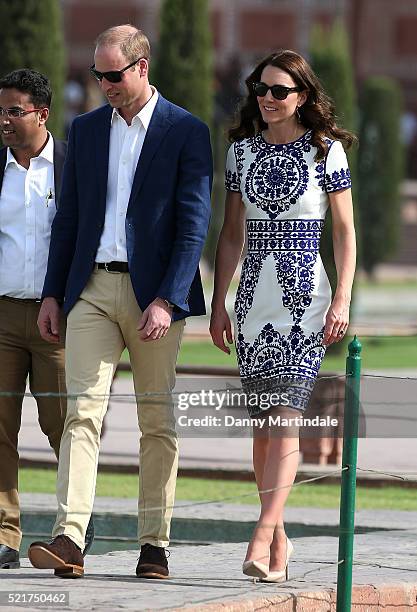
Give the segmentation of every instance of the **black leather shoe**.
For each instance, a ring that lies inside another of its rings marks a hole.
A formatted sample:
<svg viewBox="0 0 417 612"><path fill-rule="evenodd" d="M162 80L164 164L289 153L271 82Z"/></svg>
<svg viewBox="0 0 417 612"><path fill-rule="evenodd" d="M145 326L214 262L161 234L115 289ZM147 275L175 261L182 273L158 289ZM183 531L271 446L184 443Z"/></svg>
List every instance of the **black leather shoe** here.
<svg viewBox="0 0 417 612"><path fill-rule="evenodd" d="M19 552L18 551L7 546L1 543L0 548L0 569L16 569L20 568Z"/></svg>
<svg viewBox="0 0 417 612"><path fill-rule="evenodd" d="M169 575L168 564L166 553L167 552L169 557L169 551L162 547L157 547L147 543L141 546L140 556L136 570L136 576L140 578L163 579L168 578Z"/></svg>
<svg viewBox="0 0 417 612"><path fill-rule="evenodd" d="M93 544L95 532L94 527L93 517L91 514L90 520L88 524L85 536L85 547L83 553L83 557L85 557L88 552Z"/></svg>

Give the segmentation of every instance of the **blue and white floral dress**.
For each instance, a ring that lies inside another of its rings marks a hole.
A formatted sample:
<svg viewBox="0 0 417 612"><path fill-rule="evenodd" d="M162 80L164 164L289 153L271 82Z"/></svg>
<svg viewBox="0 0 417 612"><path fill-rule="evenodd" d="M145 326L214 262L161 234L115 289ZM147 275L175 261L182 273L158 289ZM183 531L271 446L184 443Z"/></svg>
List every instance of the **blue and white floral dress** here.
<svg viewBox="0 0 417 612"><path fill-rule="evenodd" d="M340 142L327 139L328 148L325 158L318 163L314 159L318 149L312 144L312 133L311 129L293 143L275 145L267 143L261 133L233 144L228 151L226 169L226 189L241 193L246 210L247 252L243 264L235 305L235 339L240 375L244 389L286 393L286 404L303 411L306 407L325 352L323 341L325 317L331 302L331 288L319 252L320 239L326 212L329 205L328 193L349 188L351 183L346 155ZM259 406L247 407L252 416L262 410Z"/></svg>

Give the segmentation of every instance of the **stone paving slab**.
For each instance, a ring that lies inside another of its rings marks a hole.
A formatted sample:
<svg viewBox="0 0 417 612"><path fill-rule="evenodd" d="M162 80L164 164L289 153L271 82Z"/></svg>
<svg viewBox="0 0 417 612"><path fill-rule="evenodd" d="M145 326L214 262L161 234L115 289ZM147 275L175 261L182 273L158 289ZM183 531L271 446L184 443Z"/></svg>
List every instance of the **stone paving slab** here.
<svg viewBox="0 0 417 612"><path fill-rule="evenodd" d="M170 567L171 577L165 581L138 580L135 576L137 554L134 550L87 557L85 579L66 582L56 578L47 570L35 570L24 558L21 570L12 570L1 576L0 591L37 590L70 591L70 610L105 610L109 609L160 610L266 610L312 610L316 612L334 609L337 574L337 539L325 537L294 539L295 551L290 567L290 580L282 585L255 583L241 573L241 564L245 554L246 543L171 547ZM404 530L399 537L398 531L360 535L355 538L354 599L372 607L351 606L353 610L384 610L381 602L390 603L391 609L417 609L417 532ZM400 602L408 608L399 608Z"/></svg>
<svg viewBox="0 0 417 612"><path fill-rule="evenodd" d="M204 545L216 543L236 543L247 542L250 538L257 521L259 512L257 505L239 505L218 503L206 505L197 504L193 502L179 501L175 507L171 528L172 544L188 546L195 544ZM96 536L90 555L99 555L118 550L138 550L137 533L137 503L135 499L99 498L94 505L94 520ZM291 539L326 537L331 537L337 540L339 533L339 509L299 508L287 507L285 514L287 533ZM49 539L56 516L56 501L54 495L35 495L23 494L22 499L22 527L25 534L21 546L21 556L27 554L27 548L33 540ZM417 512L367 510L355 512L355 536L372 533L382 535L386 532L396 533L401 540L405 531L414 538L417 528Z"/></svg>
<svg viewBox="0 0 417 612"><path fill-rule="evenodd" d="M179 610L237 612L266 610L319 612L335 610L335 594L337 578L338 538L326 535L318 537L294 537L295 554L290 564L290 581L281 585L255 583L241 573L241 563L245 555L246 543L195 545L187 544L171 546L170 566L171 576L168 581L154 581L138 580L134 574L138 554L137 550L119 551L86 557L86 578L76 581L64 581L56 578L48 571L34 570L26 559L22 559L22 569L0 574L0 590L65 590L70 592L70 610L110 610L123 609L146 610ZM355 526L371 529L355 536L352 610L417 610L417 512L378 510L365 510L356 512ZM178 502L174 515L178 518L203 519L211 521L214 526L221 521L240 523L257 520L258 506L224 504L187 506L188 502ZM288 525L296 523L338 526L339 509L295 508L288 507L285 512ZM136 499L96 498L95 512L136 516ZM22 512L31 510L41 513L56 507L55 496L22 494Z"/></svg>

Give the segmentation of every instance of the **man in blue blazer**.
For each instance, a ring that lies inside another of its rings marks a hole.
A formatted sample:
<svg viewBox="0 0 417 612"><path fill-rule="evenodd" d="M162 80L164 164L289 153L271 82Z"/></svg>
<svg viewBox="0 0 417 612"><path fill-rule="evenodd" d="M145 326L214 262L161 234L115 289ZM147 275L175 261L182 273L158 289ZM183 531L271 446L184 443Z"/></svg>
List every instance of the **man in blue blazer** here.
<svg viewBox="0 0 417 612"><path fill-rule="evenodd" d="M209 223L212 159L208 127L189 113L164 99L148 81L150 49L146 35L132 26L126 25L108 29L96 40L95 65L91 68L110 104L75 119L70 133L59 208L53 224L50 251L38 323L43 338L57 343L60 304L67 315L66 345L67 415L61 444L57 483L58 512L51 543L34 542L29 549L29 557L34 567L54 569L59 577L79 577L84 571L81 552L94 498L101 426L106 409L111 382L123 349L128 347L137 396L138 423L141 431L139 477L140 483L138 533L141 550L136 572L138 577L165 578L169 573L165 550L168 545L178 462L178 446L171 392L175 383L176 360L186 317L206 313L198 266Z"/></svg>

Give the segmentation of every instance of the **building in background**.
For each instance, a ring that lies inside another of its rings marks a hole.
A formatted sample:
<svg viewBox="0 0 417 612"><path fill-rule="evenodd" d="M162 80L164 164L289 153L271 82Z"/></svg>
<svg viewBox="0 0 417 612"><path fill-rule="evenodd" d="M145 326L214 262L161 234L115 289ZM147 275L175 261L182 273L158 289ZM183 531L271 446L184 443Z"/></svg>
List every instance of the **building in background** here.
<svg viewBox="0 0 417 612"><path fill-rule="evenodd" d="M314 24L330 25L335 18L341 18L345 24L351 40L352 56L358 87L367 76L384 74L395 79L403 92L405 104L403 135L407 150L407 176L417 180L417 0L295 0L209 0L216 69L216 120L230 115L242 91L242 77L257 60L278 47L291 48L307 56L311 30ZM64 13L64 25L68 51L69 79L83 84L86 94L83 111L99 103L98 90L88 73L94 49L94 38L102 31L112 25L129 22L143 29L149 37L153 51L158 51L159 0L82 0L61 0ZM416 265L416 254L411 243L417 244L417 189L408 183L404 195L402 238L406 239L396 259L397 263Z"/></svg>
<svg viewBox="0 0 417 612"><path fill-rule="evenodd" d="M329 25L337 16L343 20L350 35L355 72L359 83L369 75L384 74L396 79L404 92L406 115L405 126L411 125L417 114L417 0L326 0L210 0L210 8L216 66L219 76L235 74L239 71L245 73L255 60L277 47L289 47L307 55L311 29L314 23ZM112 0L61 0L64 12L64 24L68 50L70 78L83 79L87 76L87 69L91 62L94 40L98 33L111 25L126 22L130 22L142 28L148 35L154 50L158 50L158 33L160 0L121 0L116 3ZM414 129L413 137L408 139L408 145L414 152L415 164L409 164L409 175L417 177L417 131Z"/></svg>

